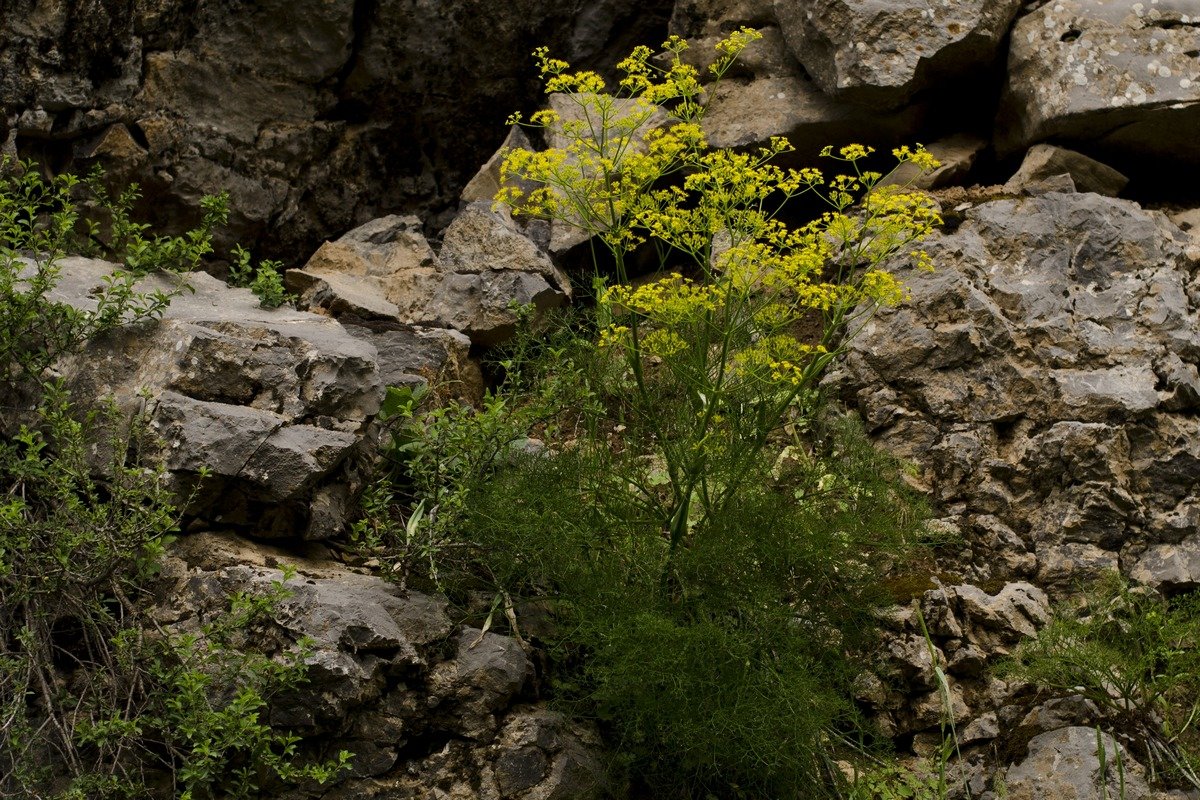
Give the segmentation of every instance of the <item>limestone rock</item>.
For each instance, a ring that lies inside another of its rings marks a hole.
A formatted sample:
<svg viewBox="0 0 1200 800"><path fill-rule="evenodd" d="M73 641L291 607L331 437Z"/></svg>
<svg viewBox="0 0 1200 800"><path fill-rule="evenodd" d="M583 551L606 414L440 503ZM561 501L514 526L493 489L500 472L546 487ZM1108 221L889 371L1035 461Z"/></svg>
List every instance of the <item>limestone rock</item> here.
<svg viewBox="0 0 1200 800"><path fill-rule="evenodd" d="M926 592L924 598L927 616L932 619L939 618L938 607L944 605L954 621L951 627L944 624L945 632L967 640L992 652L1035 634L1050 618L1049 599L1041 589L1025 581L1007 584L996 595L990 595L976 586L964 584Z"/></svg>
<svg viewBox="0 0 1200 800"><path fill-rule="evenodd" d="M374 346L377 351L381 382L386 386L413 387L424 385L434 387L444 396L459 398L474 402L483 397L484 381L478 360L470 356L471 341L466 335L454 330L413 326L366 323L344 325L350 334Z"/></svg>
<svg viewBox="0 0 1200 800"><path fill-rule="evenodd" d="M1028 756L1021 763L1009 768L1004 776L1011 800L1040 800L1051 797L1067 800L1092 800L1106 793L1110 796L1123 796L1132 800L1139 800L1153 796L1144 778L1145 770L1124 747L1117 743L1109 733L1103 733L1098 738L1096 729L1085 727L1068 727L1038 735L1029 742ZM1100 746L1104 748L1106 774L1101 774ZM1118 759L1122 762L1123 785L1116 766Z"/></svg>
<svg viewBox="0 0 1200 800"><path fill-rule="evenodd" d="M1200 124L1200 63L1191 54L1200 49L1200 33L1186 3L1133 4L1111 0L1059 0L1043 4L1017 21L1012 34L1006 87L1002 101L999 149L1008 153L1038 141L1052 140L1131 157L1157 157L1176 164L1200 164L1200 156L1194 148L1194 132Z"/></svg>
<svg viewBox="0 0 1200 800"><path fill-rule="evenodd" d="M775 0L776 15L789 46L822 91L832 95L886 109L895 109L940 78L978 71L991 63L1021 4L1020 0L975 0L938 4L912 0L818 0L804 3L797 0Z"/></svg>
<svg viewBox="0 0 1200 800"><path fill-rule="evenodd" d="M1200 362L1200 298L1195 294L1186 236L1161 214L1095 194L1048 194L1022 199L999 199L964 208L960 225L926 242L937 268L930 273L916 271L900 260L895 266L912 293L911 301L868 322L833 380L842 382L843 396L859 406L881 444L922 466L933 497L949 510L969 549L965 568L973 583L1033 579L1051 590L1117 567L1125 554L1136 561L1148 541L1179 542L1188 532L1187 509L1198 504L1196 474L1200 474L1200 426L1191 410L1191 367Z"/></svg>
<svg viewBox="0 0 1200 800"><path fill-rule="evenodd" d="M455 641L456 653L454 659L432 673L430 679L430 694L455 700L454 714L444 719L444 724L471 738L479 738L496 731L490 715L504 708L521 689L532 673L532 664L518 643L512 638L462 627ZM471 708L470 712L464 715L464 708Z"/></svg>
<svg viewBox="0 0 1200 800"><path fill-rule="evenodd" d="M360 443L362 429L379 408L383 392L376 350L328 318L285 308L266 310L248 290L233 289L203 272L180 276L154 275L138 283L139 292L178 292L160 320L116 330L89 343L80 355L67 358L58 366L76 397L92 399L111 397L127 413L144 412L158 440L147 445L150 457L161 456L181 497L190 500L187 513L209 519L221 518L271 536L330 535L342 525L324 487L337 481L337 471ZM63 258L54 298L88 311L96 308L92 292L117 266L92 259ZM324 522L315 528L308 525L311 507L320 494ZM201 468L209 470L209 478L198 480Z"/></svg>
<svg viewBox="0 0 1200 800"><path fill-rule="evenodd" d="M1189 591L1200 588L1200 535L1196 535L1178 544L1154 544L1137 562L1130 573L1133 579L1165 591Z"/></svg>
<svg viewBox="0 0 1200 800"><path fill-rule="evenodd" d="M420 311L411 305L400 306L413 292L413 287L433 281L437 274L435 254L421 231L420 219L413 217L387 216L367 223L347 233L336 241L323 243L301 270L288 270L285 277L288 288L299 294L302 307L323 309L334 316L351 316L363 319L381 318L398 320Z"/></svg>
<svg viewBox="0 0 1200 800"><path fill-rule="evenodd" d="M922 175L917 167L910 162L898 166L890 176L881 181L881 185L897 184L910 186L921 189L934 189L962 183L974 165L977 158L988 144L978 137L966 134L957 134L928 144L926 149L941 162L941 166L927 174Z"/></svg>
<svg viewBox="0 0 1200 800"><path fill-rule="evenodd" d="M506 215L491 210L490 203L480 202L465 207L446 230L440 255L435 257L415 217L388 217L372 221L321 247L301 270L288 270L286 284L300 295L301 306L322 310L349 321L389 320L412 325L452 329L468 335L475 344L495 344L512 334L517 317L511 305L533 305L540 311L563 304L570 296L570 283L548 258Z"/></svg>
<svg viewBox="0 0 1200 800"><path fill-rule="evenodd" d="M500 175L501 165L507 152L516 149L532 150L533 146L529 138L520 126L513 125L503 143L465 186L460 197L460 202L467 205L476 202L492 203L501 186Z"/></svg>
<svg viewBox="0 0 1200 800"><path fill-rule="evenodd" d="M1063 174L1070 176L1074 190L1116 197L1128 182L1127 178L1118 171L1084 155L1067 149L1040 143L1030 148L1020 168L1005 184L1004 190L1015 193L1027 190L1039 183Z"/></svg>

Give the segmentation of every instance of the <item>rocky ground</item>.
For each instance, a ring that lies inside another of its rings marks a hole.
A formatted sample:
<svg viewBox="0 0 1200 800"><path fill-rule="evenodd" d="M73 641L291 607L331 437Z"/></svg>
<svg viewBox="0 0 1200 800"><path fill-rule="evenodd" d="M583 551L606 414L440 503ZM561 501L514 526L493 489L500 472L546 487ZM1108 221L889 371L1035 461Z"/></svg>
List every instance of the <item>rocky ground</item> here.
<svg viewBox="0 0 1200 800"><path fill-rule="evenodd" d="M397 588L334 560L322 542L344 533L385 386L437 382L469 400L483 391L477 353L512 334L515 301L547 308L571 301L569 244L490 209L495 160L476 173L504 136L503 117L540 103L525 54L542 42L583 63L610 64L633 43L676 32L693 40L695 53L742 24L764 35L710 101L705 126L713 144L750 148L787 135L805 155L827 144L928 142L945 166L927 179L948 224L928 242L937 270L904 272L912 300L874 318L827 380L880 444L916 465L942 531L957 545L939 577L890 614L888 656L900 682L864 677L860 699L901 746L919 754L936 747L943 706L916 611L921 609L949 686L972 796L990 799L999 774L1011 798L1097 798L1096 708L1072 697L1040 703L985 670L1048 619L1050 604L1110 569L1168 593L1200 588L1200 90L1200 7L1188 2L966 0L946 3L769 0L494 4L401 0L261 3L243 14L208 1L10 3L0 23L0 144L59 170L101 164L119 178L140 180L160 221L179 228L202 193L231 190L234 237L286 258L299 309L261 310L251 295L198 272L161 322L99 341L64 369L77 396L114 395L148 410L175 483L192 493L191 530L173 550L159 591L163 623L188 628L217 597L278 578L282 561L297 564L293 595L278 616L280 643L311 636L313 685L278 720L356 752L353 775L321 797L566 799L598 795L604 784L598 736L536 703L531 657L514 638L454 626L442 600ZM69 258L58 297L82 307L113 264ZM1126 798L1155 797L1142 768L1128 752Z"/></svg>

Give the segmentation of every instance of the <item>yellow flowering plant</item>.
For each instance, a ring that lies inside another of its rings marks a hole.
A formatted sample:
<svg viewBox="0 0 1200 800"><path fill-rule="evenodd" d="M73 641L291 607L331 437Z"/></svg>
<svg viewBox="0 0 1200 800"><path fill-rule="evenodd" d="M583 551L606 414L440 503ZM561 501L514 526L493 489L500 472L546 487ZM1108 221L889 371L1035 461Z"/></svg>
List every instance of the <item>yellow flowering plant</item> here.
<svg viewBox="0 0 1200 800"><path fill-rule="evenodd" d="M601 244L614 262L616 284L599 290L600 344L624 362L635 386L626 413L626 441L655 455L666 467L668 494L631 474L628 481L662 520L669 543L666 571L674 554L714 511L730 501L773 432L812 397L818 377L877 307L903 301L905 289L884 265L930 233L941 221L932 198L864 167L874 149L856 144L821 152L841 169L831 176L815 168L785 169L774 163L794 148L780 136L753 153L709 147L701 126L704 110L699 72L681 59L687 43L675 37L664 43L662 59L641 46L617 66L625 75L613 94L595 72L575 71L540 48L534 53L555 109L534 114L528 124L544 128L551 146L543 151L511 150L504 159L498 201L517 213L577 228ZM626 256L648 242L658 249L663 277L634 286L626 270ZM743 49L762 35L745 27L719 43L709 75L718 82ZM788 202L804 194L819 197L829 208L805 226L789 227L779 217ZM939 165L923 147L894 149L895 165L909 162L926 171ZM918 251L907 254L921 266L928 266L928 256ZM714 470L713 455L720 452L723 469ZM809 338L795 335L799 329L817 330Z"/></svg>

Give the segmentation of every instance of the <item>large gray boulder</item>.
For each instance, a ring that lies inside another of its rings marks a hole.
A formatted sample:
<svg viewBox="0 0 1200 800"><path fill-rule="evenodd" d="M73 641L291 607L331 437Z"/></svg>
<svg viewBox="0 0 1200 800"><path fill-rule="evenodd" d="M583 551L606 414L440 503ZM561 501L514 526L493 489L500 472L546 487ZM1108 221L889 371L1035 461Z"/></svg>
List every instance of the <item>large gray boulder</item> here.
<svg viewBox="0 0 1200 800"><path fill-rule="evenodd" d="M1154 155L1171 163L1200 164L1200 152L1195 148L1196 131L1200 129L1200 63L1194 55L1200 48L1200 28L1195 23L1197 11L1193 2L1132 3L1115 0L1057 0L1045 3L1019 20L1013 29L997 144L1001 152L1010 152L1039 141L1052 140L1124 156L1127 161Z"/></svg>
<svg viewBox="0 0 1200 800"><path fill-rule="evenodd" d="M775 11L782 31L794 54L819 88L827 94L884 109L894 109L907 103L914 94L948 77L964 77L991 64L1014 16L1022 4L1020 0L959 0L942 4L919 0L775 0Z"/></svg>
<svg viewBox="0 0 1200 800"><path fill-rule="evenodd" d="M435 385L443 397L476 398L483 389L478 366L469 356L470 340L456 331L369 322L347 327L328 317L288 308L264 309L248 290L232 288L205 273L149 276L138 283L138 291L176 293L161 319L114 330L57 364L77 403L90 404L110 397L126 413L139 413L149 420L151 435L142 452L164 466L189 515L243 527L259 535L318 539L337 534L344 526L348 500L347 473L356 455L371 447L371 423L387 386ZM60 276L51 298L90 312L96 308L95 292L118 265L86 258L61 259Z"/></svg>
<svg viewBox="0 0 1200 800"><path fill-rule="evenodd" d="M139 292L177 292L160 320L117 329L88 343L83 351L57 365L77 402L86 404L110 398L127 412L141 412L149 419L151 437L144 454L164 465L189 514L245 526L263 535L323 538L337 532L343 521L339 513L312 514L314 504L331 511L329 493L347 459L360 447L367 424L378 409L383 393L377 350L328 318L287 308L263 309L249 290L231 288L205 273L149 276L138 283ZM60 278L51 298L88 311L96 308L95 291L118 265L85 258L62 259Z"/></svg>
<svg viewBox="0 0 1200 800"><path fill-rule="evenodd" d="M957 227L926 242L937 268L930 274L896 263L913 296L903 306L877 315L851 344L839 376L845 397L859 407L878 441L921 468L920 480L947 515L940 523L958 532L964 544L958 563L970 582L1027 579L1059 592L1099 572L1140 564L1137 577L1150 583L1172 583L1189 562L1154 548L1195 533L1189 526L1200 498L1200 424L1197 420L1200 352L1200 294L1186 236L1162 214L1094 194L1048 193L1034 198L996 200L956 210Z"/></svg>

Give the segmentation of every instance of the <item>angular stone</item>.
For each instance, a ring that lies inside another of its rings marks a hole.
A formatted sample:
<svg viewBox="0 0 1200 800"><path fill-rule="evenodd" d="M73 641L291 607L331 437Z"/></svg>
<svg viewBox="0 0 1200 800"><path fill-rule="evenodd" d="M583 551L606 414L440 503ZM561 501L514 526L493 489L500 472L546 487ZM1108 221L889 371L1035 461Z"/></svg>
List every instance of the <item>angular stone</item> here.
<svg viewBox="0 0 1200 800"><path fill-rule="evenodd" d="M1158 405L1159 397L1155 388L1157 377L1149 366L1124 366L1107 369L1085 370L1066 369L1054 370L1052 376L1064 404L1069 407L1085 409L1088 415L1093 417L1111 413L1134 414L1151 409Z"/></svg>
<svg viewBox="0 0 1200 800"><path fill-rule="evenodd" d="M1005 191L1016 193L1029 190L1047 180L1063 174L1069 175L1074 190L1116 197L1128 182L1128 178L1117 170L1077 152L1047 144L1038 144L1029 149L1019 169L1004 185Z"/></svg>
<svg viewBox="0 0 1200 800"><path fill-rule="evenodd" d="M1021 5L1020 0L964 0L936 5L919 0L818 0L775 0L776 14L785 37L795 55L824 93L889 110L905 105L914 94L948 76L958 76L985 69L995 59L999 45Z"/></svg>
<svg viewBox="0 0 1200 800"><path fill-rule="evenodd" d="M370 343L377 351L381 382L386 386L408 387L431 386L442 395L465 399L472 402L481 399L484 388L483 377L478 361L470 356L471 341L465 334L449 329L406 326L379 326L369 327L347 324L346 329L352 335Z"/></svg>
<svg viewBox="0 0 1200 800"><path fill-rule="evenodd" d="M465 186L459 200L464 204L482 202L491 205L501 187L500 169L507 152L516 149L532 150L533 146L529 138L520 126L513 124L503 143ZM530 185L523 185L526 191L534 187Z"/></svg>
<svg viewBox="0 0 1200 800"><path fill-rule="evenodd" d="M1055 0L1021 17L1013 28L997 145L1002 155L1040 141L1052 140L1119 154L1127 158L1156 157L1172 163L1200 164L1200 155L1194 146L1194 133L1200 126L1200 62L1190 54L1200 50L1200 30L1188 16L1188 3L1132 4L1110 0Z"/></svg>
<svg viewBox="0 0 1200 800"><path fill-rule="evenodd" d="M1004 775L1010 800L1040 800L1051 797L1063 800L1093 800L1103 795L1140 800L1153 796L1144 778L1145 770L1124 747L1119 745L1109 733L1098 734L1096 729L1087 727L1069 727L1036 735L1029 743L1027 756L1021 763L1010 767ZM1101 774L1100 747L1103 747L1106 772ZM1120 773L1117 767L1118 760L1122 763Z"/></svg>
<svg viewBox="0 0 1200 800"><path fill-rule="evenodd" d="M921 174L920 169L910 162L898 166L880 185L898 184L923 189L934 189L962 183L974 165L975 161L987 146L987 142L978 137L967 134L957 134L928 144L927 149L942 165L927 174Z"/></svg>
<svg viewBox="0 0 1200 800"><path fill-rule="evenodd" d="M456 638L456 657L434 670L429 679L430 691L436 696L453 699L454 716L445 718L443 723L468 737L481 738L495 733L496 725L494 715L512 699L532 674L532 665L521 646L513 638L463 627Z"/></svg>
<svg viewBox="0 0 1200 800"><path fill-rule="evenodd" d="M392 321L413 325L449 328L465 333L475 344L496 344L512 334L517 317L512 305L533 305L540 311L566 303L570 296L570 281L506 214L492 211L489 203L481 202L468 205L445 231L441 254L435 258L415 217L388 217L373 221L320 248L303 270L288 270L287 285L300 293L301 306L319 308L350 322Z"/></svg>
<svg viewBox="0 0 1200 800"><path fill-rule="evenodd" d="M265 439L248 460L238 476L252 481L263 488L262 498L269 501L282 501L296 498L310 489L344 459L358 441L358 437L350 433L325 429L310 425L289 425L278 429Z"/></svg>
<svg viewBox="0 0 1200 800"><path fill-rule="evenodd" d="M492 209L489 202L476 202L465 207L445 231L439 259L443 270L456 273L525 272L542 276L569 299L571 291L569 280L537 245L513 225L511 219Z"/></svg>
<svg viewBox="0 0 1200 800"><path fill-rule="evenodd" d="M336 241L323 243L301 270L289 270L285 279L290 290L300 293L301 306L323 308L336 317L344 313L367 314L366 318L378 317L400 319L414 312L412 305L399 305L404 297L412 294L411 287L434 279L437 271L435 255L421 231L421 221L413 216L389 216L373 220L347 233Z"/></svg>
<svg viewBox="0 0 1200 800"><path fill-rule="evenodd" d="M1154 544L1137 561L1130 573L1131 578L1154 588L1172 592L1184 592L1200 588L1200 535L1195 535L1177 544Z"/></svg>

